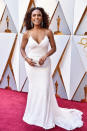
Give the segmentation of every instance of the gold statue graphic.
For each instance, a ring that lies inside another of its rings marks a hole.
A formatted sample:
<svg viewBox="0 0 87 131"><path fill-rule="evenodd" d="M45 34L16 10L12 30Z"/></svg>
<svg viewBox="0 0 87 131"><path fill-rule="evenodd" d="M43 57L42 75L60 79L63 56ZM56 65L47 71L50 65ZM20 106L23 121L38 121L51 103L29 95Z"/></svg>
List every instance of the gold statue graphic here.
<svg viewBox="0 0 87 131"><path fill-rule="evenodd" d="M55 96L57 97L61 97L57 94L58 90L58 84L56 80L55 84L56 88L56 93Z"/></svg>
<svg viewBox="0 0 87 131"><path fill-rule="evenodd" d="M8 86L6 86L6 89L10 89L11 91L11 87L9 85L10 80L10 76L8 74L7 78Z"/></svg>
<svg viewBox="0 0 87 131"><path fill-rule="evenodd" d="M11 33L11 30L9 28L9 17L8 16L6 17L7 29L6 28L5 32Z"/></svg>
<svg viewBox="0 0 87 131"><path fill-rule="evenodd" d="M82 102L87 102L87 84L84 88L84 90L85 98L80 101Z"/></svg>
<svg viewBox="0 0 87 131"><path fill-rule="evenodd" d="M57 31L54 32L55 35L62 35L62 32L59 31L60 23L61 19L58 15L57 22Z"/></svg>

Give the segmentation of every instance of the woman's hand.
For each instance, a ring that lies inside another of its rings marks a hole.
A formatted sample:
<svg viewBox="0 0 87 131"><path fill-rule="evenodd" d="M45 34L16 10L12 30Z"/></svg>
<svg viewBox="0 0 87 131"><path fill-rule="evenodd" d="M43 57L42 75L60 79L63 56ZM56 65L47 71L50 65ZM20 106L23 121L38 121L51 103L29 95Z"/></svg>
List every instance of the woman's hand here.
<svg viewBox="0 0 87 131"><path fill-rule="evenodd" d="M34 66L35 66L36 63L32 60L34 59L28 58L27 57L27 61L29 65Z"/></svg>
<svg viewBox="0 0 87 131"><path fill-rule="evenodd" d="M39 59L39 64L42 65L43 65L47 57L47 55L44 56Z"/></svg>

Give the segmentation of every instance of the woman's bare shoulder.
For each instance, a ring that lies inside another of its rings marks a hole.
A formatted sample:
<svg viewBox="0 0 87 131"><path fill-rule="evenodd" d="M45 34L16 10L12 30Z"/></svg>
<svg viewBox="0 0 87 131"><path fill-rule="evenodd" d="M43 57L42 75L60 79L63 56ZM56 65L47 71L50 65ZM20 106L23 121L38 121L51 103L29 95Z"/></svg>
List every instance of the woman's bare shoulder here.
<svg viewBox="0 0 87 131"><path fill-rule="evenodd" d="M23 35L24 38L28 38L29 36L29 32L31 31L28 30L24 32Z"/></svg>
<svg viewBox="0 0 87 131"><path fill-rule="evenodd" d="M29 38L31 31L32 30L28 30L24 32L23 35L24 38L27 39Z"/></svg>
<svg viewBox="0 0 87 131"><path fill-rule="evenodd" d="M52 30L48 29L44 30L46 31L46 35L49 37L53 35L53 34Z"/></svg>

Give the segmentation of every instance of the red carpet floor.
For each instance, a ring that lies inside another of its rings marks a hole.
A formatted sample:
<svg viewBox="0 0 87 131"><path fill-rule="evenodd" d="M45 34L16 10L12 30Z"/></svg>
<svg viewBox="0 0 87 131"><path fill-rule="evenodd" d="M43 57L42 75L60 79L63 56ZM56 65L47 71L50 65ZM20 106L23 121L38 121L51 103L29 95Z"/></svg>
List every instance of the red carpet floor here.
<svg viewBox="0 0 87 131"><path fill-rule="evenodd" d="M44 131L46 130L42 128L37 126L29 125L26 123L22 121L22 119L24 112L26 104L27 94L28 93L21 93L14 91L12 91L4 89L0 89L0 131ZM78 128L73 131L87 131L87 103L83 103L71 101L60 99L58 97L57 101L58 99L59 106L69 108L75 108L80 110L83 111L83 116L84 126L82 128ZM55 128L47 130L48 131L66 131L65 129L59 128L57 125Z"/></svg>

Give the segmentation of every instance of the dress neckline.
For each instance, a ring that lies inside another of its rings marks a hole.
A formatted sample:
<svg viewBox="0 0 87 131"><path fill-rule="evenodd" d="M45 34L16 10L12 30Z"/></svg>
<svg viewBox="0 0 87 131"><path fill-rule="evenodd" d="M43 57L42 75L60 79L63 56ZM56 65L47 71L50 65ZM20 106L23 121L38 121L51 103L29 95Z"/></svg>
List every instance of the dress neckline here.
<svg viewBox="0 0 87 131"><path fill-rule="evenodd" d="M38 43L30 34L30 37L28 38L32 38L32 39L38 46L41 45L41 44L45 39L46 38L49 40L47 35L45 35L43 39L42 38L41 42Z"/></svg>

